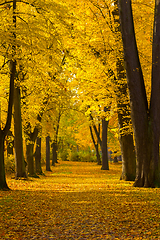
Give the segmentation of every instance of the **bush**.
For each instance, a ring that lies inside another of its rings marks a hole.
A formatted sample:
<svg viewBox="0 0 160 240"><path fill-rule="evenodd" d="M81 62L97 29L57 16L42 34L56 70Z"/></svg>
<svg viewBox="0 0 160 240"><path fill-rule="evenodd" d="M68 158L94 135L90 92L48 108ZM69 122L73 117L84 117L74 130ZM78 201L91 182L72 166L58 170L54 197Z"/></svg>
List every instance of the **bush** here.
<svg viewBox="0 0 160 240"><path fill-rule="evenodd" d="M80 157L78 153L79 152L71 152L70 157L70 159L68 160L73 161L81 161Z"/></svg>
<svg viewBox="0 0 160 240"><path fill-rule="evenodd" d="M76 152L72 152L71 151L69 160L71 161L86 162L95 162L97 161L96 156L92 153L88 151L80 151Z"/></svg>
<svg viewBox="0 0 160 240"><path fill-rule="evenodd" d="M63 161L71 161L86 162L97 162L96 154L93 153L89 151L71 151L69 148L68 150L64 150L64 151L59 153L59 158Z"/></svg>
<svg viewBox="0 0 160 240"><path fill-rule="evenodd" d="M59 158L63 161L68 161L69 160L68 157L68 152L66 151L62 152L59 153Z"/></svg>
<svg viewBox="0 0 160 240"><path fill-rule="evenodd" d="M88 152L84 151L80 151L79 154L79 156L82 162L97 162L97 160L96 155L91 152L87 151Z"/></svg>

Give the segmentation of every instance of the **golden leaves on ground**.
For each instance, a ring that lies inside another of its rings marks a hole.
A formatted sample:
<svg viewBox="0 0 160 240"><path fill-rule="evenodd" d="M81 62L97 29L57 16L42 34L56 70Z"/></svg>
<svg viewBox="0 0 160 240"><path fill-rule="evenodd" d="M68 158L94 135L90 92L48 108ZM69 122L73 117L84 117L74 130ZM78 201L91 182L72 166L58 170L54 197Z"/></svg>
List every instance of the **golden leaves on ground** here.
<svg viewBox="0 0 160 240"><path fill-rule="evenodd" d="M50 172L45 172L46 176L41 176L40 179L30 179L26 181L15 180L8 177L8 184L13 191L7 192L0 192L0 239L57 239L55 240L64 239L120 239L157 239L160 234L160 219L159 215L160 203L160 189L142 189L133 187L131 182L120 181L119 178L121 171L121 164L116 164L110 163L110 171L102 171L99 166L94 163L61 162Z"/></svg>

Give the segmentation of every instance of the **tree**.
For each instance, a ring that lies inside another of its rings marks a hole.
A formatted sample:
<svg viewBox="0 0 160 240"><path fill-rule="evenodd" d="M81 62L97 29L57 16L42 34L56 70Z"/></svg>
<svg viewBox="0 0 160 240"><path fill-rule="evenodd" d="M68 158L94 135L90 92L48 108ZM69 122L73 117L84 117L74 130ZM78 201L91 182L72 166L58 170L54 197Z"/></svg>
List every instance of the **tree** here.
<svg viewBox="0 0 160 240"><path fill-rule="evenodd" d="M15 46L14 42L16 38L15 30L16 24L16 12L15 14L16 8L16 0L13 0L13 16L12 21L13 19L13 24L14 28L13 29L12 36L14 40L12 44L12 49L13 53L12 57L9 61L10 73L10 77L9 96L8 107L6 123L3 129L2 129L0 125L0 189L6 190L9 189L9 188L6 182L5 172L4 161L4 141L9 129L10 129L11 124L12 112L13 101L14 87L14 82L16 71L16 61L14 58L15 50L16 46Z"/></svg>
<svg viewBox="0 0 160 240"><path fill-rule="evenodd" d="M38 136L36 142L35 158L35 166L36 174L42 175L43 173L41 165L41 137Z"/></svg>
<svg viewBox="0 0 160 240"><path fill-rule="evenodd" d="M11 68L10 79L10 88L9 97L8 110L6 123L4 128L2 129L0 126L0 189L6 190L9 189L7 184L6 181L5 173L4 160L4 141L9 129L10 129L12 113L13 99L14 85L14 81L16 70L16 61L10 61Z"/></svg>
<svg viewBox="0 0 160 240"><path fill-rule="evenodd" d="M37 139L38 133L39 130L37 126L36 126L32 132L30 123L28 123L28 125L25 131L26 137L26 153L28 169L28 173L30 177L38 177L35 172L34 157L34 147L36 139Z"/></svg>
<svg viewBox="0 0 160 240"><path fill-rule="evenodd" d="M76 12L77 8L75 8L74 14L79 16L79 12L82 12L78 20L80 19L78 27L83 34L81 38L86 48L86 54L84 58L82 53L79 58L79 65L84 72L84 76L80 73L82 80L80 78L80 93L83 100L83 104L90 101L90 105L93 111L98 110L97 105L109 106L111 101L116 101L116 103L112 104L112 109L118 112L119 134L120 145L121 145L123 169L121 178L127 180L135 180L135 163L136 161L134 151L133 133L132 133L129 102L127 88L127 83L125 75L125 70L123 64L123 49L120 31L119 16L118 12L117 1L101 1L89 0L87 1L81 1L78 5L78 12ZM92 99L98 99L98 103ZM85 61L86 58L90 66ZM81 51L85 51L83 47ZM108 95L106 93L109 88ZM83 13L85 8L85 14ZM74 25L76 26L76 20ZM84 91L84 97L82 94Z"/></svg>
<svg viewBox="0 0 160 240"><path fill-rule="evenodd" d="M115 92L117 104L118 121L119 125L119 139L121 148L122 162L122 171L121 178L119 179L127 180L131 180L129 181L135 180L136 168L135 148L134 146L133 133L131 125L130 109L127 83L124 65L123 63L124 61L123 53L122 44L120 46L121 41L122 43L121 36L120 23L119 18L118 5L118 1L116 0L114 2L114 8L112 12L113 17L114 21L114 35L116 36L116 40L117 48L119 49L118 54L115 50L117 59L116 64L117 72L117 76L114 76Z"/></svg>
<svg viewBox="0 0 160 240"><path fill-rule="evenodd" d="M20 92L20 88L15 86L14 87L14 140L15 156L16 168L16 172L15 176L17 180L20 177L26 178L27 176L26 172L24 156L23 147L22 129L21 109L21 101L20 96L21 98Z"/></svg>
<svg viewBox="0 0 160 240"><path fill-rule="evenodd" d="M47 136L46 139L46 171L51 171L50 164L50 136Z"/></svg>
<svg viewBox="0 0 160 240"><path fill-rule="evenodd" d="M101 159L99 151L99 144L98 140L96 141L93 133L92 126L89 126L90 130L91 137L95 148L97 160L98 165L101 165ZM100 123L99 125L99 133L100 131Z"/></svg>
<svg viewBox="0 0 160 240"><path fill-rule="evenodd" d="M148 103L147 96L144 81L144 77L141 66L139 56L139 52L137 46L133 17L133 12L132 7L131 0L127 1L119 0L119 9L121 25L124 53L125 65L126 69L128 86L129 90L132 122L134 131L136 150L137 163L136 172L136 178L134 186L141 187L153 187L160 186L159 146L160 124L160 89L160 47L159 43L160 39L160 2L155 0L154 27L153 31L152 54L152 58L151 95L150 101Z"/></svg>
<svg viewBox="0 0 160 240"><path fill-rule="evenodd" d="M107 121L105 116L102 120L102 168L100 169L105 170L109 170L108 157L108 148L107 139L108 125L109 121L108 119ZM105 112L107 112L108 109L105 106L104 111Z"/></svg>
<svg viewBox="0 0 160 240"><path fill-rule="evenodd" d="M57 153L58 151L58 137L59 127L61 115L60 111L57 119L55 127L54 125L54 129L55 135L54 133L53 140L51 145L52 151L52 166L55 166L55 163L59 162L58 161Z"/></svg>

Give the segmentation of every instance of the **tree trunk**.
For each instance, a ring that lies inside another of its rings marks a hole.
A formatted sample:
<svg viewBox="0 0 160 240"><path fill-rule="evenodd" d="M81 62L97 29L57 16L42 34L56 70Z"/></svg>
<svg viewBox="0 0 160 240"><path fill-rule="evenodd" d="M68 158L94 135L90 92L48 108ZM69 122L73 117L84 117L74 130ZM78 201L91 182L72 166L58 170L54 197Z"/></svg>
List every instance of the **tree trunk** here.
<svg viewBox="0 0 160 240"><path fill-rule="evenodd" d="M36 145L35 158L35 164L36 172L37 174L42 175L43 173L41 166L41 138L37 137Z"/></svg>
<svg viewBox="0 0 160 240"><path fill-rule="evenodd" d="M98 147L98 142L96 143L93 133L91 125L90 127L89 125L91 137L95 148L96 152L97 161L98 165L101 165L101 160Z"/></svg>
<svg viewBox="0 0 160 240"><path fill-rule="evenodd" d="M97 164L100 165L102 164L100 155L99 150L99 146L98 142L95 146L96 154L97 160Z"/></svg>
<svg viewBox="0 0 160 240"><path fill-rule="evenodd" d="M7 134L7 156L15 154L13 152L14 142L13 135L11 131L9 130Z"/></svg>
<svg viewBox="0 0 160 240"><path fill-rule="evenodd" d="M117 70L117 77L114 77L115 88L116 98L118 110L118 115L119 131L120 139L119 137L122 156L122 174L120 179L127 180L131 180L129 181L135 180L136 174L136 159L134 146L133 135L131 128L131 119L130 112L129 97L127 91L128 86L127 85L127 81L125 73L124 62L123 53L122 53L119 48L119 55L117 55L117 64L116 62ZM117 44L119 45L121 41L121 35L120 22L118 8L118 0L114 0L114 9L112 12L115 25L115 32Z"/></svg>
<svg viewBox="0 0 160 240"><path fill-rule="evenodd" d="M1 129L0 131L0 190L9 190L9 188L6 181L5 172L4 157L4 135Z"/></svg>
<svg viewBox="0 0 160 240"><path fill-rule="evenodd" d="M7 134L9 130L11 125L12 113L13 100L14 90L14 81L16 70L16 61L10 61L10 81L9 98L8 108L6 124L3 130L2 130L0 125L0 189L5 190L9 190L9 188L6 182L5 172L4 159L4 141L5 137ZM15 5L14 8L15 10Z"/></svg>
<svg viewBox="0 0 160 240"><path fill-rule="evenodd" d="M151 185L160 187L160 167L159 150L160 130L160 1L155 1L155 5L154 26L153 33L152 54L152 81L150 107L151 126L152 138L151 145L152 157L151 161L152 173L150 170L150 177Z"/></svg>
<svg viewBox="0 0 160 240"><path fill-rule="evenodd" d="M135 179L136 168L135 155L135 151L133 143L133 136L130 134L126 135L121 135L120 137L122 160L122 174L120 179L122 180L129 181L134 181Z"/></svg>
<svg viewBox="0 0 160 240"><path fill-rule="evenodd" d="M7 114L7 118L5 126L3 130L2 130L0 125L0 189L5 190L9 190L9 188L6 182L5 172L4 159L4 140L9 130L11 125L12 113L13 102L14 90L14 82L16 71L16 60L10 60L9 64L10 70L10 79L9 94L8 109ZM13 24L15 28L16 26L16 16L15 12L16 8L16 0L13 0ZM12 47L13 51L13 58L14 54L16 46L13 43ZM16 36L15 32L13 32L13 33L13 37L15 40Z"/></svg>
<svg viewBox="0 0 160 240"><path fill-rule="evenodd" d="M35 175L35 170L34 163L33 154L34 144L32 143L28 143L26 146L26 152L28 167L28 171L29 177L37 177L36 173Z"/></svg>
<svg viewBox="0 0 160 240"><path fill-rule="evenodd" d="M102 119L102 168L100 169L105 170L109 170L108 157L108 151L107 143L107 139L108 123L110 122L105 120L107 119Z"/></svg>
<svg viewBox="0 0 160 240"><path fill-rule="evenodd" d="M128 100L126 105L126 102L124 105L119 103L118 106L118 113L119 133L119 140L121 149L122 161L122 173L120 179L123 180L130 181L134 181L136 177L136 160L134 143L133 139L133 135L131 129L129 129L130 123L130 115L129 111ZM125 131L124 129L125 127Z"/></svg>
<svg viewBox="0 0 160 240"><path fill-rule="evenodd" d="M17 178L21 177L26 178L27 176L25 167L25 163L23 151L23 147L22 130L22 125L21 114L20 97L20 88L18 87L14 88L14 136L14 144L15 150L16 172L15 177Z"/></svg>
<svg viewBox="0 0 160 240"><path fill-rule="evenodd" d="M53 145L51 146L52 148L52 166L55 166L55 163L58 163L57 153L58 151L58 138L59 126L61 117L61 113L59 112L58 118L57 120L57 124L54 128L55 132L54 140L53 141Z"/></svg>
<svg viewBox="0 0 160 240"><path fill-rule="evenodd" d="M28 167L28 173L30 177L38 177L35 172L34 155L34 151L33 153L34 147L34 145L38 134L38 130L39 130L37 126L35 127L33 132L31 132L31 126L29 122L28 125L25 131L26 136L27 134L26 141L26 152Z"/></svg>
<svg viewBox="0 0 160 240"><path fill-rule="evenodd" d="M46 138L46 171L51 171L50 166L50 138L48 135Z"/></svg>
<svg viewBox="0 0 160 240"><path fill-rule="evenodd" d="M160 186L159 165L159 146L160 124L160 79L160 47L159 43L160 39L160 2L156 1L155 9L154 30L154 34L152 55L152 81L151 98L150 109L148 109L148 105L144 82L141 66L140 64L135 35L132 11L131 2L130 0L127 1L119 0L119 8L121 24L122 38L123 39L124 55L126 67L127 79L130 97L131 115L133 126L135 139L136 153L137 158L136 175L136 179L134 185L140 187Z"/></svg>
<svg viewBox="0 0 160 240"><path fill-rule="evenodd" d="M102 151L102 141L100 137L100 125L98 126L98 130L95 124L93 124L93 128L97 137L97 140L100 145ZM93 118L91 114L90 115L90 120L93 121Z"/></svg>
<svg viewBox="0 0 160 240"><path fill-rule="evenodd" d="M55 166L55 163L59 162L57 160L57 144L54 140L51 146L52 148L52 166Z"/></svg>

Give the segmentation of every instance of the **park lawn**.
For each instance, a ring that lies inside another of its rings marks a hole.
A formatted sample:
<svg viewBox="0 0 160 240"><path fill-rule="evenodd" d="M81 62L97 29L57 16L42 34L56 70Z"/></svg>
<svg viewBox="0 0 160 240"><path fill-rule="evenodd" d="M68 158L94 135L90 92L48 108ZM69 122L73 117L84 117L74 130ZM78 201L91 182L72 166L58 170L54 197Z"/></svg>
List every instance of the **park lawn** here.
<svg viewBox="0 0 160 240"><path fill-rule="evenodd" d="M30 178L27 180L16 180L11 178L11 176L7 176L7 182L12 191L0 192L0 239L16 239L20 240L27 239L57 239L67 239L72 240L81 239L160 239L160 189L133 188L133 182L127 182L119 180L121 172L121 164L110 163L110 171L100 170L100 166L95 163L65 162L61 161L54 167L52 167L52 172L45 172L45 176L40 176L40 179Z"/></svg>

